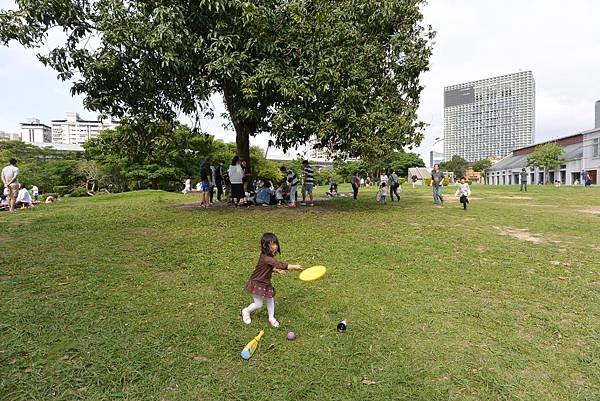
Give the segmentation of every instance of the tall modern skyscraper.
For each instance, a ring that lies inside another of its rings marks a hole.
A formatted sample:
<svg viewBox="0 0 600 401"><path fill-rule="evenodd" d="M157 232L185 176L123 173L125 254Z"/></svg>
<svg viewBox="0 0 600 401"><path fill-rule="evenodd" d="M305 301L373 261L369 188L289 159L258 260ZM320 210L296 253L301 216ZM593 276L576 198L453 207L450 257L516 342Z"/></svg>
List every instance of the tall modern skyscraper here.
<svg viewBox="0 0 600 401"><path fill-rule="evenodd" d="M504 157L510 154L516 148L527 146L534 143L535 120L535 82L531 71L527 71L450 86L444 88L444 159L449 160L454 155L458 155L471 162L494 156Z"/></svg>

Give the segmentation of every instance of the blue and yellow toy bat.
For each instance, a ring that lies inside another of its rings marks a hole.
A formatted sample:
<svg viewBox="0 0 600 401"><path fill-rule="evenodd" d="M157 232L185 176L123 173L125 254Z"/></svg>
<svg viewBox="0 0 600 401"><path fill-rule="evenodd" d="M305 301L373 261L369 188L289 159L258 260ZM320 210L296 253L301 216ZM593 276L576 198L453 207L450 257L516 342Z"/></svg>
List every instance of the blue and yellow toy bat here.
<svg viewBox="0 0 600 401"><path fill-rule="evenodd" d="M264 330L261 330L257 336L253 339L245 346L241 352L241 357L246 360L249 360L254 353L258 347L260 341L264 334Z"/></svg>

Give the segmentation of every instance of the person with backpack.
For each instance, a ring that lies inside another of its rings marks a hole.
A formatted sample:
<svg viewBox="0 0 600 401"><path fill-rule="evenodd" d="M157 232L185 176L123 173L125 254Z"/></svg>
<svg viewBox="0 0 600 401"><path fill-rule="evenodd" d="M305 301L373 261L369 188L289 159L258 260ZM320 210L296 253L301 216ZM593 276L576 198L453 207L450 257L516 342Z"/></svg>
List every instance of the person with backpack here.
<svg viewBox="0 0 600 401"><path fill-rule="evenodd" d="M399 178L395 171L392 171L391 175L389 177L390 192L391 198L391 202L395 201L394 200L394 194L397 198L398 203L400 200L400 196L398 192L399 186L400 188Z"/></svg>

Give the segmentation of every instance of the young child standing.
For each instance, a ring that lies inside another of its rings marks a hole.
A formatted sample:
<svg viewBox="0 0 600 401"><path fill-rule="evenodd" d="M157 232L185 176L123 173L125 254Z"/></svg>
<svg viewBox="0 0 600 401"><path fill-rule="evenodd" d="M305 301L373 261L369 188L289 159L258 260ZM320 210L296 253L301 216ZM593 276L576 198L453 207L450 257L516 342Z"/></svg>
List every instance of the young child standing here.
<svg viewBox="0 0 600 401"><path fill-rule="evenodd" d="M463 205L465 212L467 208L467 204L469 203L468 197L471 195L471 191L468 183L466 183L466 179L465 177L461 177L455 196L458 197L460 196L460 201Z"/></svg>
<svg viewBox="0 0 600 401"><path fill-rule="evenodd" d="M386 205L387 190L387 186L386 182L382 182L379 190L378 195L379 201L381 205Z"/></svg>
<svg viewBox="0 0 600 401"><path fill-rule="evenodd" d="M254 271L246 284L245 289L252 297L254 302L249 305L241 311L243 321L247 324L251 324L251 319L250 314L254 311L260 309L263 304L263 300L266 304L268 313L268 320L272 327L279 328L279 324L274 315L275 311L274 298L276 292L271 282L271 277L273 272L281 274L285 274L285 270L302 270L301 265L293 265L280 262L273 257L277 254L281 252L279 242L276 236L271 233L264 233L260 241L261 253L258 262Z"/></svg>

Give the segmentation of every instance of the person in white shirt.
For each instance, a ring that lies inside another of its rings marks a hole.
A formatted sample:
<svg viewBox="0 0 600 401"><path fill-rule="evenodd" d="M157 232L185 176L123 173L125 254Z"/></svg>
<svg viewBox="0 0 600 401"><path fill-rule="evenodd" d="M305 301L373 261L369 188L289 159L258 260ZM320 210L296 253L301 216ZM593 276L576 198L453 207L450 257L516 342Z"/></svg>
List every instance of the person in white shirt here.
<svg viewBox="0 0 600 401"><path fill-rule="evenodd" d="M187 193L191 192L191 179L189 178L188 177L185 181L184 185L185 185L184 189L182 191L183 194L187 194Z"/></svg>
<svg viewBox="0 0 600 401"><path fill-rule="evenodd" d="M228 174L231 185L231 198L235 206L237 206L239 201L245 197L244 189L243 184L244 171L241 165L240 159L238 156L234 156L232 160L231 164L228 170Z"/></svg>
<svg viewBox="0 0 600 401"><path fill-rule="evenodd" d="M462 202L465 212L467 208L467 204L469 203L468 197L471 195L471 191L468 183L466 183L466 179L465 177L461 177L455 196L458 197L460 196L460 202L461 204Z"/></svg>
<svg viewBox="0 0 600 401"><path fill-rule="evenodd" d="M379 186L382 187L382 184L385 183L387 187L387 185L389 180L387 173L387 171L384 171L380 176L380 181Z"/></svg>
<svg viewBox="0 0 600 401"><path fill-rule="evenodd" d="M7 166L2 169L1 177L5 188L8 188L9 192L8 196L9 202L9 210L14 212L18 192L19 190L19 183L18 179L19 175L19 170L17 166L18 161L16 159L12 158Z"/></svg>
<svg viewBox="0 0 600 401"><path fill-rule="evenodd" d="M33 202L30 194L26 188L25 185L21 185L21 189L18 191L18 195L16 199L16 203L15 206L18 207L31 207Z"/></svg>
<svg viewBox="0 0 600 401"><path fill-rule="evenodd" d="M32 196L34 201L38 201L37 200L39 196L39 188L35 185L33 185L32 188Z"/></svg>

